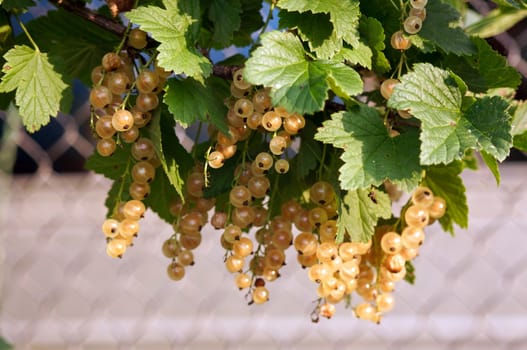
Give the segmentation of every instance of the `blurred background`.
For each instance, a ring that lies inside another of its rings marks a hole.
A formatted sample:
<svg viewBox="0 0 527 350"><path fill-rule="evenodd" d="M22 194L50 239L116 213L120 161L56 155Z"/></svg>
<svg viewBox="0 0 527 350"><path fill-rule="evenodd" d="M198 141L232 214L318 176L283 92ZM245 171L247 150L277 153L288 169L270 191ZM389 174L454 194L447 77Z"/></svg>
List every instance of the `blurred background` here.
<svg viewBox="0 0 527 350"><path fill-rule="evenodd" d="M89 119L88 90L79 83L75 87L75 102L71 115L60 115L40 131L30 135L8 120L6 113L0 113L0 132L6 141L0 153L0 164L14 163L12 177L0 171L0 335L18 349L272 349L335 349L367 346L371 349L527 349L527 169L526 156L516 151L501 167L503 184L498 188L491 174L484 166L477 172L465 172L464 177L471 211L469 229L452 238L434 226L428 228L426 241L415 263L417 278L414 286L400 281L395 292L396 308L377 325L355 319L350 310L340 307L332 321L323 319L317 324L311 323L309 315L316 299L315 287L295 264L285 267L281 279L269 284L270 300L268 304L248 306L223 264L223 251L219 245L219 232L205 228L203 244L196 250L196 265L188 269L183 282L172 282L166 276L167 259L161 255L161 243L172 234L171 229L150 212L142 223L142 234L123 260L107 258L100 227L105 215L104 200L110 184L105 178L83 171L83 163L93 150ZM527 99L527 23L523 22L490 41L524 77L517 98ZM53 7L43 2L26 16L36 17ZM488 1L469 1L481 13L491 10Z"/></svg>

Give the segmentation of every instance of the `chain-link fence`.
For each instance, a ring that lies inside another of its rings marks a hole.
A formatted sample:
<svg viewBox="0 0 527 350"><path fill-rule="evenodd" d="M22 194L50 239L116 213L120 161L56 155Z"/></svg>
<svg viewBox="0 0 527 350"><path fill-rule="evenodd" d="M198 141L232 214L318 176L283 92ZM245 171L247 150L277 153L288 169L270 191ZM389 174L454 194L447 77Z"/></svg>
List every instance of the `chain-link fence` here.
<svg viewBox="0 0 527 350"><path fill-rule="evenodd" d="M395 291L396 307L379 326L355 319L350 310L339 308L333 320L312 324L309 317L316 295L314 285L308 281L307 274L292 263L285 267L279 280L269 285L272 301L262 306L247 306L243 294L235 288L232 276L225 271L218 232L206 228L202 245L196 250L196 265L188 269L186 278L178 284L169 280L165 272L168 260L161 255L162 241L171 235L171 229L150 213L142 224L141 237L122 261L107 258L100 226L105 214L104 202L109 183L101 177L86 173L67 174L63 171L78 170L93 148L89 128L89 108L84 101L86 93L80 90L73 116L61 115L34 137L19 131L16 172L35 175L16 175L2 191L0 200L5 202L5 222L0 222L0 230L3 250L0 333L19 348L46 349L72 348L113 349L149 349L252 348L317 349L363 347L377 349L527 349L527 241L527 164L505 164L502 168L502 185L498 188L487 169L465 174L470 209L470 228L451 238L434 226L428 229L426 242L415 264L417 277L414 287L401 281ZM502 46L511 64L526 77L527 26L520 27L495 39ZM487 2L470 1L480 12L488 11Z"/></svg>
<svg viewBox="0 0 527 350"><path fill-rule="evenodd" d="M281 279L269 285L272 300L264 305L247 306L242 293L235 288L232 276L225 270L218 232L206 228L203 242L196 252L196 265L188 269L186 278L178 284L169 280L165 272L168 261L160 252L161 243L171 234L171 228L148 214L137 242L121 261L107 258L100 226L104 213L103 203L109 182L95 175L54 175L47 178L20 176L13 180L4 240L6 251L4 291L0 324L3 335L20 348L193 348L347 348L353 346L372 346L376 349L445 349L462 348L495 349L500 348L523 349L527 347L527 221L527 190L526 165L504 165L502 185L499 190L487 170L465 175L471 212L469 231L460 231L455 239L439 231L437 227L430 227L421 255L416 260L417 281L413 287L401 281L396 289L396 309L387 315L380 326L356 320L349 309L340 308L333 320L312 324L309 318L315 296L315 286L308 281L307 273L292 263L285 267Z"/></svg>

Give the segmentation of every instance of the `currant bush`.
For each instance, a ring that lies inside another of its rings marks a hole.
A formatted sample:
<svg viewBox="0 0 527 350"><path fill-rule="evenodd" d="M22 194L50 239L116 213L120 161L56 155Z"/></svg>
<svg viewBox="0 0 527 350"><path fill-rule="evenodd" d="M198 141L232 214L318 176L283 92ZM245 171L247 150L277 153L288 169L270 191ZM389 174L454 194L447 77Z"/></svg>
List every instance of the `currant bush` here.
<svg viewBox="0 0 527 350"><path fill-rule="evenodd" d="M72 55L70 49L48 55L66 64L54 66L44 49L77 39L50 32L42 36L19 20L27 8L4 1L0 6L23 30L32 46L6 44L0 93L15 91L13 100L27 129L35 132L68 103L67 81L77 78L92 87L88 96L95 149L86 166L114 181L106 199L107 217L101 220L107 255L119 259L129 254L145 228L141 220L150 208L172 227L159 250L167 261L167 276L177 282L195 274L191 267L200 261L199 250L202 240L213 239L224 251L222 263L249 305L267 303L282 277L284 264L298 265L312 284L311 294L316 300L311 320L334 317L339 304L361 319L379 323L396 305L395 284L403 279L411 283L415 277L413 264L425 242L427 226L438 225L447 232L468 226L468 205L460 172L473 167L477 152L495 175L512 147L527 151L527 129L523 115L523 103L512 98L520 77L485 40L485 19L465 29L466 2L457 1L457 9L440 0L362 1L326 2L323 9L309 2L265 1L262 8L226 2L223 16L214 16L213 2L191 0L188 6L173 6L169 1L132 8L116 7L113 15L122 12L123 25L99 12L67 0L49 2L64 9L43 17L38 28L52 27L65 16L81 16L72 33L82 30L94 34L78 41L91 55ZM215 56L219 49L250 46L246 54L232 55L221 61ZM304 26L306 22L318 23L316 36ZM268 27L272 16L278 18L280 30ZM173 23L152 23L151 18L170 18ZM395 211L391 203L407 198Z"/></svg>

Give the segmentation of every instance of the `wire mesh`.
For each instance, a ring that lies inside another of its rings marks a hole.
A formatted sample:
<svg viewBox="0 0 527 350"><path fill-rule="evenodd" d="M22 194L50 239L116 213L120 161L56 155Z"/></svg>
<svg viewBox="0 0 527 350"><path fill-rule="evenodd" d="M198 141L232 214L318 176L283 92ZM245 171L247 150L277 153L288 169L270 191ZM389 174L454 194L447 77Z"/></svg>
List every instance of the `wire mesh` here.
<svg viewBox="0 0 527 350"><path fill-rule="evenodd" d="M177 283L168 280L165 271L168 261L160 252L161 243L171 234L171 229L152 214L147 216L136 245L121 261L107 258L100 226L104 213L103 203L109 183L96 175L54 175L47 178L20 176L13 179L5 232L6 259L4 269L6 274L0 323L3 335L20 348L210 348L337 348L368 345L380 349L416 348L449 349L456 348L523 349L527 344L527 246L527 218L523 213L527 207L527 166L518 164L503 166L503 185L498 189L487 170L466 174L470 209L470 229L452 238L431 226L421 254L416 261L417 280L414 286L401 282L396 289L396 309L385 317L380 326L356 320L349 309L340 308L333 320L312 324L308 316L316 297L314 285L308 280L306 271L299 269L292 258L279 280L269 285L272 300L263 306L248 306L223 265L223 251L219 244L219 233L211 229L205 229L203 242L196 252L196 265L188 269L184 281Z"/></svg>

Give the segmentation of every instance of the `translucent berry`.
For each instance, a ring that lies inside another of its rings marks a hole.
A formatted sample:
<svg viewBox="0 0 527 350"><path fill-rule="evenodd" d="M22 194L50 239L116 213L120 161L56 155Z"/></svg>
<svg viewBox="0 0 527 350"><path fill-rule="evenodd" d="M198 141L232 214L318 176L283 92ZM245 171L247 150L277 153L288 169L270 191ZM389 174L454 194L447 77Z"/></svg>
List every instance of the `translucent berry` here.
<svg viewBox="0 0 527 350"><path fill-rule="evenodd" d="M410 3L413 8L420 9L424 8L427 4L428 0L410 0Z"/></svg>
<svg viewBox="0 0 527 350"><path fill-rule="evenodd" d="M110 104L113 98L112 93L106 86L101 85L99 86L94 86L90 92L89 100L91 105L95 108L104 108Z"/></svg>
<svg viewBox="0 0 527 350"><path fill-rule="evenodd" d="M410 48L411 46L411 42L410 38L409 38L404 35L403 31L400 30L392 34L390 42L392 47L397 50L406 50Z"/></svg>
<svg viewBox="0 0 527 350"><path fill-rule="evenodd" d="M138 28L134 28L129 32L127 41L128 45L136 49L141 50L145 48L147 44L147 33L142 30Z"/></svg>
<svg viewBox="0 0 527 350"><path fill-rule="evenodd" d="M388 100L391 96L393 94L393 90L396 85L399 84L399 80L395 79L386 79L381 83L380 90L381 94L384 98Z"/></svg>
<svg viewBox="0 0 527 350"><path fill-rule="evenodd" d="M396 254L400 252L403 246L401 237L398 233L394 232L387 232L382 236L381 241L381 247L384 253L387 254Z"/></svg>
<svg viewBox="0 0 527 350"><path fill-rule="evenodd" d="M415 34L419 32L421 30L422 26L422 20L420 17L416 16L409 16L403 23L404 30L408 33L411 34Z"/></svg>
<svg viewBox="0 0 527 350"><path fill-rule="evenodd" d="M132 113L125 109L120 109L115 112L112 117L112 125L114 129L121 132L121 131L125 131L129 129L133 126L134 122L134 118L132 114Z"/></svg>
<svg viewBox="0 0 527 350"><path fill-rule="evenodd" d="M182 280L185 275L185 268L181 263L177 262L173 262L168 265L167 270L167 274L172 280L177 281Z"/></svg>
<svg viewBox="0 0 527 350"><path fill-rule="evenodd" d="M111 138L107 138L109 139L101 139L97 142L96 147L97 151L101 156L106 157L111 155L115 152L116 148L116 144L114 140Z"/></svg>
<svg viewBox="0 0 527 350"><path fill-rule="evenodd" d="M243 90L247 89L251 87L251 84L245 81L243 77L244 70L243 69L239 69L233 73L233 84L239 89Z"/></svg>

